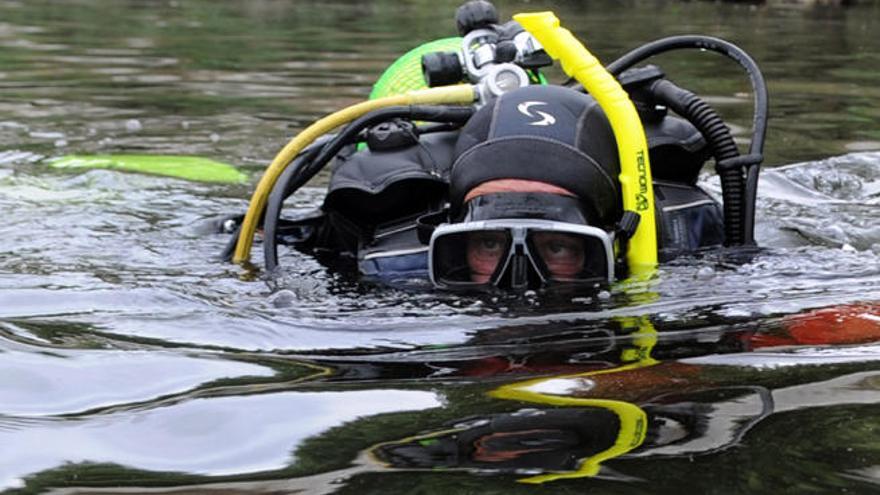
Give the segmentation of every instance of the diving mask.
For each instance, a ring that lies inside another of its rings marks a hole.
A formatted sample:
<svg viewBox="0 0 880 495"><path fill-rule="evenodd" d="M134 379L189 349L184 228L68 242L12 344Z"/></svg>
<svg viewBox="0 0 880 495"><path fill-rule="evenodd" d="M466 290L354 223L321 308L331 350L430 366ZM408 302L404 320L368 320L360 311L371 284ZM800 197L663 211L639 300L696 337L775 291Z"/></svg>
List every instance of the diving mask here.
<svg viewBox="0 0 880 495"><path fill-rule="evenodd" d="M436 228L431 237L429 251L430 279L435 286L447 289L482 289L494 287L517 290L531 289L555 285L569 285L594 286L614 280L614 235L599 228L586 225L539 219L494 219L442 225Z"/></svg>

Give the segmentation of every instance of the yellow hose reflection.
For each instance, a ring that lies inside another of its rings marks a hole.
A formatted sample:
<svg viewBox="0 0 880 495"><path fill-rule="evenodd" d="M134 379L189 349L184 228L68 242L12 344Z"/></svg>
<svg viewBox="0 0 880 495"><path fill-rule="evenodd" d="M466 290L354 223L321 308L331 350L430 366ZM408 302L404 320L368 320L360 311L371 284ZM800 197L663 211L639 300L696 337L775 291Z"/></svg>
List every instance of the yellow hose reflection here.
<svg viewBox="0 0 880 495"><path fill-rule="evenodd" d="M647 416L641 408L634 404L618 400L574 397L566 394L589 387L589 377L626 371L654 365L658 362L650 356L651 351L657 341L657 332L647 317L618 318L625 328L634 326L639 329L631 335L632 345L623 349L620 356L622 365L614 368L583 373L535 379L502 386L488 393L493 397L555 406L588 407L602 408L612 412L619 418L620 426L617 438L613 445L607 449L582 460L577 470L545 474L519 479L520 482L538 484L555 480L595 476L599 472L601 463L624 454L640 446L644 442L647 426Z"/></svg>

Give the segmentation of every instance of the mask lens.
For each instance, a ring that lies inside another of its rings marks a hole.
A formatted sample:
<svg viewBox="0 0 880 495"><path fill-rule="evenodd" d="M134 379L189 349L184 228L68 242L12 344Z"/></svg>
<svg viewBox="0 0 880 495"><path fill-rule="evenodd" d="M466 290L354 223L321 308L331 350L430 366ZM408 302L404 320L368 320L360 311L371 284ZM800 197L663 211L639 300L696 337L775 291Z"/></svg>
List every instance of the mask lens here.
<svg viewBox="0 0 880 495"><path fill-rule="evenodd" d="M435 281L447 284L470 284L479 285L493 283L501 266L506 262L511 243L511 235L506 230L476 230L466 232L450 233L434 239L432 251L432 268Z"/></svg>
<svg viewBox="0 0 880 495"><path fill-rule="evenodd" d="M566 232L534 231L527 236L527 241L532 258L540 268L546 279L558 282L577 282L599 280L605 280L608 276L608 255L604 244L599 238L584 234Z"/></svg>

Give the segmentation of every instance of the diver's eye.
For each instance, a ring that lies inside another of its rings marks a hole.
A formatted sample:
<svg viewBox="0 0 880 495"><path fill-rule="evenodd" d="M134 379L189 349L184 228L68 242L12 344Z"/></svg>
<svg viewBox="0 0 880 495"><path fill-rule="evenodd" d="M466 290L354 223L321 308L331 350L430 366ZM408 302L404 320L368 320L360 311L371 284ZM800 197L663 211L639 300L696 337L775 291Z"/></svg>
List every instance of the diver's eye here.
<svg viewBox="0 0 880 495"><path fill-rule="evenodd" d="M491 238L484 238L479 240L479 247L484 250L491 251L495 251L499 250L501 246L501 242L499 240Z"/></svg>
<svg viewBox="0 0 880 495"><path fill-rule="evenodd" d="M575 244L568 242L555 241L547 244L545 249L550 253L556 255L560 255L574 252L579 248Z"/></svg>
<svg viewBox="0 0 880 495"><path fill-rule="evenodd" d="M561 233L545 232L536 232L532 238L533 245L546 267L551 277L558 280L571 279L583 270L586 257L584 240L574 235Z"/></svg>
<svg viewBox="0 0 880 495"><path fill-rule="evenodd" d="M507 243L507 236L502 232L474 232L467 237L466 254L467 263L470 270L470 277L472 282L481 283L489 282L491 275L496 271L504 256Z"/></svg>
<svg viewBox="0 0 880 495"><path fill-rule="evenodd" d="M481 255L499 255L504 248L505 244L505 237L503 233L487 232L473 234L468 241L469 250Z"/></svg>
<svg viewBox="0 0 880 495"><path fill-rule="evenodd" d="M555 233L537 233L534 238L535 243L542 257L553 259L570 259L582 257L584 249L582 240L570 235Z"/></svg>

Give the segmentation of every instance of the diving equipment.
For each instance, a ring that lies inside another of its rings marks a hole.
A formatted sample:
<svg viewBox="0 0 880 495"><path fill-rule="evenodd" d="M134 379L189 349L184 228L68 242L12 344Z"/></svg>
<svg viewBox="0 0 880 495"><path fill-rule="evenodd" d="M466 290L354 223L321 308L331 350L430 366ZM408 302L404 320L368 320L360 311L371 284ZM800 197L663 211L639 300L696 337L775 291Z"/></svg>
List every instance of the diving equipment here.
<svg viewBox="0 0 880 495"><path fill-rule="evenodd" d="M493 5L486 0L474 0L461 5L456 13L456 25L462 37L460 50L454 51L440 51L427 53L422 56L422 68L425 81L430 88L468 81L474 84L480 94L477 105L482 106L494 98L514 89L524 87L532 83L540 83L544 80L537 69L551 65L552 61L547 55L538 41L518 23L514 21L499 25L498 15Z"/></svg>
<svg viewBox="0 0 880 495"><path fill-rule="evenodd" d="M457 221L466 195L481 184L500 179L519 179L548 183L570 191L582 202L592 226L609 227L620 218L622 211L620 187L617 177L620 173L619 162L612 129L600 107L593 98L560 86L531 86L503 95L479 110L461 130L456 145L456 157L449 176L449 197L452 221Z"/></svg>
<svg viewBox="0 0 880 495"><path fill-rule="evenodd" d="M518 22L499 23L486 2L471 2L459 21L461 38L444 38L410 51L385 71L370 97L380 98L341 113L310 128L281 151L258 187L237 238L236 262L246 258L258 224L262 221L266 268L278 266L277 244L287 244L309 253L328 254L345 262L354 261L362 275L381 279L428 279L431 230L463 221L469 191L484 182L511 177L557 185L578 198L585 219L572 224L600 229L612 244L613 276L650 275L657 261L710 246L743 244L749 208L736 198L752 201L749 186L730 188L725 196L726 219L715 201L695 184L704 160L713 156L729 177L744 170L755 155L733 156L729 134L720 118L702 118L711 110L668 81L658 68L621 72L648 52L640 49L611 67L619 85L551 14L517 16ZM331 162L332 168L327 196L321 209L293 217L282 208L285 200ZM551 62L549 55L559 57L565 70L582 78L591 91L586 96L560 86L547 85L537 69ZM479 112L514 100L499 129L517 124L531 132L471 133L481 125L495 126ZM471 82L439 88L404 96L394 94L438 83ZM557 111L572 102L576 109L590 109L583 120ZM438 218L424 236L421 218ZM566 101L559 106L544 104L557 98ZM667 114L667 107L682 117ZM502 73L509 64L514 72ZM419 56L425 63L416 67Z"/></svg>
<svg viewBox="0 0 880 495"><path fill-rule="evenodd" d="M401 105L471 103L475 97L473 88L467 85L445 87L411 91L402 95L392 96L360 103L337 112L318 121L292 139L277 155L261 179L251 198L248 210L241 225L233 260L237 264L248 260L258 222L262 216L270 193L280 176L289 165L307 146L320 137L336 128L372 111L396 105Z"/></svg>
<svg viewBox="0 0 880 495"><path fill-rule="evenodd" d="M614 280L614 235L596 227L543 220L525 219L508 219L448 224L437 228L432 235L429 250L430 279L435 286L446 289L470 289L493 287L520 290L550 285L574 284L594 286Z"/></svg>
<svg viewBox="0 0 880 495"><path fill-rule="evenodd" d="M620 172L612 130L597 102L592 98L566 88L549 86L531 86L503 95L478 111L462 129L456 147L458 156L450 173L450 210L448 222L440 225L432 236L429 251L430 277L435 286L447 289L467 289L497 287L512 289L536 289L558 284L577 285L590 288L613 281L615 276L615 234L622 215L617 177ZM500 183L517 184L513 189L470 197L489 186ZM626 241L637 231L640 216L635 212L628 212L628 219L634 220L627 230ZM558 253L552 257L544 248L551 238ZM494 244L494 263L487 267L490 250L484 246ZM569 266L561 269L562 255L567 255ZM473 256L482 250L486 255L482 261Z"/></svg>
<svg viewBox="0 0 880 495"><path fill-rule="evenodd" d="M652 274L657 264L657 239L651 171L647 142L641 121L628 95L592 54L568 30L561 27L558 18L551 12L518 14L513 17L542 44L549 55L560 60L564 71L583 85L597 101L609 120L617 143L621 170L619 177L622 193L624 209L635 212L640 215L639 227L631 238L626 256L632 273L642 276Z"/></svg>
<svg viewBox="0 0 880 495"><path fill-rule="evenodd" d="M623 72L650 57L674 50L690 49L715 51L738 63L746 72L749 77L754 97L753 128L748 154L741 156L725 124L713 109L694 94L676 87L666 80L651 87L652 96L661 104L668 106L697 126L711 143L716 163L716 169L721 179L724 210L725 246L754 246L754 222L758 175L760 170L768 116L768 96L766 83L757 63L742 49L726 40L702 35L684 35L665 38L646 44L627 53L608 65L608 72L621 78Z"/></svg>

